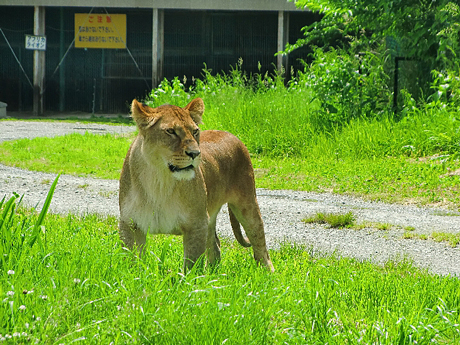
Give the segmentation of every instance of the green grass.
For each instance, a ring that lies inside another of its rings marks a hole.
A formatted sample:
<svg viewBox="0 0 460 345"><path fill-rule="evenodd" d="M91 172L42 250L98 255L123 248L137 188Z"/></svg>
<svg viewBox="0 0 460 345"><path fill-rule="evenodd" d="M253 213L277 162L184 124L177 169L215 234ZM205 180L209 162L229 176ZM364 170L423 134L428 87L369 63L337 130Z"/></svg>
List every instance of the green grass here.
<svg viewBox="0 0 460 345"><path fill-rule="evenodd" d="M47 172L56 172L65 171L66 173L90 176L100 178L119 179L122 164L131 140L134 136L130 136L96 135L87 133L83 135L77 134L71 134L60 137L50 138L21 139L16 141L1 143L1 161L5 164L13 165L19 168Z"/></svg>
<svg viewBox="0 0 460 345"><path fill-rule="evenodd" d="M352 212L349 212L345 214L327 213L318 212L313 216L305 218L302 221L308 224L310 223L327 224L333 228L349 228L355 225L355 218Z"/></svg>
<svg viewBox="0 0 460 345"><path fill-rule="evenodd" d="M437 232L433 232L430 237L435 241L438 242L448 242L451 247L456 247L460 242L460 233L449 233Z"/></svg>
<svg viewBox="0 0 460 345"><path fill-rule="evenodd" d="M270 253L276 269L274 275L256 266L249 250L227 240L223 241L222 263L216 270L193 271L185 276L181 274L182 244L180 237L149 236L145 258L139 261L119 244L116 218L90 215L84 217L48 215L40 226L37 240L31 245L25 240L38 219L38 214L16 207L19 199L14 199L8 207L0 207L0 214L9 222L0 227L4 241L6 232L13 234L6 246L10 250L7 260L1 261L0 278L0 339L8 342L52 344L85 341L90 343L233 344L300 344L384 343L388 344L455 343L460 340L459 312L460 292L458 279L433 275L416 269L407 261L391 261L382 266L347 258L339 259L332 255L310 254L308 248L287 244Z"/></svg>
<svg viewBox="0 0 460 345"><path fill-rule="evenodd" d="M289 189L320 192L328 192L361 196L369 199L389 202L439 205L458 209L460 204L460 178L457 176L442 178L446 168L450 166L455 170L460 166L459 161L450 161L445 164L428 160L416 160L405 157L386 157L358 159L347 158L337 159L319 156L308 159L300 158L287 158L279 159L264 157L254 157L253 164L256 169L257 183L258 187L274 189Z"/></svg>
<svg viewBox="0 0 460 345"><path fill-rule="evenodd" d="M431 235L423 234L419 234L412 232L405 232L403 236L403 239L417 239L424 240L431 239L436 242L444 242L448 244L453 248L457 247L460 242L460 234L458 233L433 232Z"/></svg>

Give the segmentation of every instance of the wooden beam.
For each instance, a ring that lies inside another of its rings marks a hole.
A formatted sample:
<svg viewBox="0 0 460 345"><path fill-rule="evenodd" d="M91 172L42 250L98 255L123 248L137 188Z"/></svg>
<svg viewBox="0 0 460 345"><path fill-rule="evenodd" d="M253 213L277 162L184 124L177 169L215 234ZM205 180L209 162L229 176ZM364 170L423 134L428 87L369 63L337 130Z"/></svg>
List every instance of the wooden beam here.
<svg viewBox="0 0 460 345"><path fill-rule="evenodd" d="M44 107L44 99L43 91L44 87L45 71L45 51L38 50L34 50L33 73L33 82L34 86L33 95L33 112L34 116L39 116L43 115ZM45 35L45 7L41 6L34 6L34 35L38 35L42 36Z"/></svg>
<svg viewBox="0 0 460 345"><path fill-rule="evenodd" d="M152 40L152 88L156 88L160 84L162 80L164 75L163 71L164 51L164 10L155 8L153 10L153 17Z"/></svg>

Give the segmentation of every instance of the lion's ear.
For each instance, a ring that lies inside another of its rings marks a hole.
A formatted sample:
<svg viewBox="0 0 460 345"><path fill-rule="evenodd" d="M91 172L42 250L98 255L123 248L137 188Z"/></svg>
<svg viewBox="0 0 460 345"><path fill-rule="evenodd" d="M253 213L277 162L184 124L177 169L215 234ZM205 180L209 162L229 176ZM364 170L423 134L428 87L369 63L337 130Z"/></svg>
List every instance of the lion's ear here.
<svg viewBox="0 0 460 345"><path fill-rule="evenodd" d="M204 112L204 108L205 108L203 100L201 98L197 98L193 100L184 108L184 109L189 111L191 116L193 120L196 124L201 124L202 122L202 116Z"/></svg>
<svg viewBox="0 0 460 345"><path fill-rule="evenodd" d="M152 108L146 105L141 103L134 99L131 106L131 115L140 131L145 130L152 126L157 120L157 118L153 116Z"/></svg>

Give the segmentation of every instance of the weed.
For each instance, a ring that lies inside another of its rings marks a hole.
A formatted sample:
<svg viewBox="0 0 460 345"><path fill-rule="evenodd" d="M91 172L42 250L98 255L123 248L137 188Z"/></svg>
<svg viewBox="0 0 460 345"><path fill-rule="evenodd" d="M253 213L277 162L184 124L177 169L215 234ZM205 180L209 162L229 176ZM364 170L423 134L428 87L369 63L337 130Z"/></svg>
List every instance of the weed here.
<svg viewBox="0 0 460 345"><path fill-rule="evenodd" d="M434 241L439 242L448 242L451 247L456 247L460 242L460 234L458 233L451 233L437 232L433 232L430 236Z"/></svg>
<svg viewBox="0 0 460 345"><path fill-rule="evenodd" d="M302 221L306 223L310 223L327 224L333 228L349 228L353 226L355 222L355 218L352 212L349 212L345 214L325 213L318 212L314 216L303 219Z"/></svg>
<svg viewBox="0 0 460 345"><path fill-rule="evenodd" d="M98 194L99 195L106 198L110 198L119 194L118 193L117 191L99 191Z"/></svg>
<svg viewBox="0 0 460 345"><path fill-rule="evenodd" d="M390 230L392 227L392 225L388 223L380 223L375 225L376 229L381 230Z"/></svg>
<svg viewBox="0 0 460 345"><path fill-rule="evenodd" d="M433 232L429 236L425 234L419 234L412 232L407 232L403 234L403 239L414 239L426 240L430 238L436 242L444 242L448 243L451 247L456 247L460 242L460 234L458 233Z"/></svg>
<svg viewBox="0 0 460 345"><path fill-rule="evenodd" d="M402 237L404 239L413 239L418 237L418 234L417 234L413 232L405 232Z"/></svg>

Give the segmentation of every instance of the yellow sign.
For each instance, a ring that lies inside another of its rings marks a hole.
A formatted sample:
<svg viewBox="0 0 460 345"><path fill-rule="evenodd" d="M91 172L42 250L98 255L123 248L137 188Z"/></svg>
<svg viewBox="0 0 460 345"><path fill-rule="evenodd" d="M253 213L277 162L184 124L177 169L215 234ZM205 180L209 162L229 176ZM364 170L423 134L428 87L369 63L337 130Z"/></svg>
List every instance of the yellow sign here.
<svg viewBox="0 0 460 345"><path fill-rule="evenodd" d="M126 14L87 14L75 13L75 48L97 48L118 49L122 49L126 48Z"/></svg>

